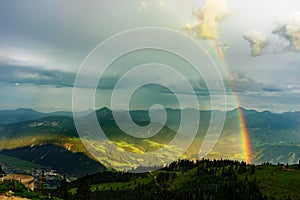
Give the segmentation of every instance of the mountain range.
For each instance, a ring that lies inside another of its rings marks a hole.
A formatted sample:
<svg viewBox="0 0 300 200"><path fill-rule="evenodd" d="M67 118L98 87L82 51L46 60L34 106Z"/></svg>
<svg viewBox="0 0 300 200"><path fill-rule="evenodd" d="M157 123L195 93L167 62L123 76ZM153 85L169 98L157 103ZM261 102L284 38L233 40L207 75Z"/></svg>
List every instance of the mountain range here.
<svg viewBox="0 0 300 200"><path fill-rule="evenodd" d="M41 165L55 170L61 174L68 174L76 178L99 171L110 170L110 166L116 166L120 169L125 169L133 166L148 165L148 163L129 157L124 156L121 152L117 152L113 155L108 155L110 146L106 143L98 144L94 141L86 139L86 142L92 150L103 152L103 157L100 164L97 158L93 157L82 143L82 141L79 137L75 127L74 121L70 112L43 113L28 109L18 109L16 110L6 110L0 111L0 155L8 156ZM207 157L210 158L222 158L240 160L244 160L243 151L243 146L240 132L238 112L242 112L244 116L251 148L251 162L258 164L265 162L278 163L298 163L300 156L300 112L273 113L268 111L259 112L255 110L249 110L242 108L238 108L227 112L223 130L218 142ZM166 123L161 129L158 134L148 138L137 138L129 135L119 128L115 121L111 110L107 108L101 108L95 112L98 120L106 135L118 148L135 153L140 153L151 152L165 146L174 138L177 132L181 118L181 110L175 109L166 109L167 117ZM192 145L184 155L183 158L197 158L200 147L209 125L211 115L211 111L200 111L189 109L188 112L199 112L201 118L197 134ZM138 110L130 111L130 115L137 125L144 126L149 124L150 120L148 111ZM172 153L179 151L176 147L169 146L166 151L163 157L173 159ZM89 120L92 111L81 113L81 118L85 120ZM183 142L187 139L185 135L181 137ZM0 163L5 163L0 156ZM218 114L225 114L218 110ZM127 163L126 167L123 163ZM161 163L164 164L162 159Z"/></svg>

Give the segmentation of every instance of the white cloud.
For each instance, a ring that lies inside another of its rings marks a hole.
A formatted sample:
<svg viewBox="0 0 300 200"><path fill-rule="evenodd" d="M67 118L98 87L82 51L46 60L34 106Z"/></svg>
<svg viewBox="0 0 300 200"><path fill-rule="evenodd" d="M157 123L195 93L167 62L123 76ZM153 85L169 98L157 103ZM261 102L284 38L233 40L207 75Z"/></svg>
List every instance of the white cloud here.
<svg viewBox="0 0 300 200"><path fill-rule="evenodd" d="M245 40L249 41L250 42L250 46L252 50L251 53L253 56L257 56L261 55L261 53L262 49L266 46L267 42L266 38L262 33L255 31L250 31L243 36Z"/></svg>
<svg viewBox="0 0 300 200"><path fill-rule="evenodd" d="M229 15L229 10L224 0L206 0L204 4L201 8L197 9L194 9L192 13L193 15L196 19L197 20L191 23L187 23L182 27L186 30L193 36L203 39L217 39L219 36L219 29L218 27L220 22Z"/></svg>
<svg viewBox="0 0 300 200"><path fill-rule="evenodd" d="M272 32L272 33L268 38L261 33L254 31L249 32L244 35L244 39L250 42L250 44L252 51L252 56L259 56L263 54L268 54L284 52L292 51L296 52L300 51L300 12L296 12L289 17L284 21L279 24Z"/></svg>
<svg viewBox="0 0 300 200"><path fill-rule="evenodd" d="M278 26L273 32L274 34L278 34L281 36L285 37L290 43L290 50L295 51L300 51L300 12L295 12L297 13L292 14L286 21Z"/></svg>

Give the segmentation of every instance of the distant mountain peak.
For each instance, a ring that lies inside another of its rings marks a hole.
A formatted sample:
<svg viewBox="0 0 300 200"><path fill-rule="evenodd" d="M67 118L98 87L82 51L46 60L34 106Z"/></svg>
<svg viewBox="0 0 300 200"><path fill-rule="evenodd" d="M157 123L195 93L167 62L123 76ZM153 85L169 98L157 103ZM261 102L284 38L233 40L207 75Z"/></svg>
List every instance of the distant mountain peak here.
<svg viewBox="0 0 300 200"><path fill-rule="evenodd" d="M29 108L17 108L19 109L11 110L12 112L16 112L21 113L19 112L24 113L30 112L33 113L41 113L33 109Z"/></svg>
<svg viewBox="0 0 300 200"><path fill-rule="evenodd" d="M240 106L239 105L236 109L238 110L247 111L247 109Z"/></svg>
<svg viewBox="0 0 300 200"><path fill-rule="evenodd" d="M237 111L244 111L242 112L250 111L245 108L240 106L239 106L230 111L236 112Z"/></svg>
<svg viewBox="0 0 300 200"><path fill-rule="evenodd" d="M258 111L254 109L248 109L240 106L235 109L236 110L240 110L244 112L248 112L257 113Z"/></svg>
<svg viewBox="0 0 300 200"><path fill-rule="evenodd" d="M111 113L113 111L107 107L103 107L98 110L96 110L96 113L99 114Z"/></svg>
<svg viewBox="0 0 300 200"><path fill-rule="evenodd" d="M112 110L107 107L103 107L99 109L95 112L103 113L101 112L112 112L110 111Z"/></svg>
<svg viewBox="0 0 300 200"><path fill-rule="evenodd" d="M18 108L14 110L16 111L20 110L31 111L36 111L34 109L28 108Z"/></svg>
<svg viewBox="0 0 300 200"><path fill-rule="evenodd" d="M271 114L271 112L267 110L265 110L260 113Z"/></svg>
<svg viewBox="0 0 300 200"><path fill-rule="evenodd" d="M243 107L240 106L232 110L227 112L227 114L229 117L232 116L237 116L238 112L242 112L244 116L245 115L250 115L258 113L259 112L253 109L247 109Z"/></svg>
<svg viewBox="0 0 300 200"><path fill-rule="evenodd" d="M112 117L112 112L108 107L104 107L98 110L96 110L96 115L98 118L99 119L105 120L113 118Z"/></svg>

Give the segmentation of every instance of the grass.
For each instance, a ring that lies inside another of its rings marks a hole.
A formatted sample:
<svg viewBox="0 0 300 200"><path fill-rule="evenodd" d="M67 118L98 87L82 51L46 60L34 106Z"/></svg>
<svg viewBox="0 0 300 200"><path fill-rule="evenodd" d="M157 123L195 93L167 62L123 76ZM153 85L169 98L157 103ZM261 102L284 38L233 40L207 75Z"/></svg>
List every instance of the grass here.
<svg viewBox="0 0 300 200"><path fill-rule="evenodd" d="M133 167L142 166L148 166L149 164L145 162L144 156L133 156L136 155L142 154L141 155L148 153L145 149L149 146L158 146L160 145L165 147L165 151L153 152L153 161L158 165L162 165L166 164L164 160L177 160L179 155L181 155L182 150L174 146L169 145L165 145L155 142L148 140L143 140L147 147L143 149L143 146L137 144L129 143L125 141L114 141L111 143L105 141L97 142L85 139L84 138L84 142L88 147L89 149L98 153L96 158L104 165L109 168L113 168L116 170L129 170ZM130 152L134 154L125 153Z"/></svg>
<svg viewBox="0 0 300 200"><path fill-rule="evenodd" d="M266 165L268 166L257 166L256 169L255 174L251 177L257 179L259 183L259 185L263 194L269 197L275 197L278 199L282 199L286 198L287 195L291 197L291 199L300 199L300 195L299 191L300 185L300 168L296 167L297 166L292 166L287 169L282 166L270 166Z"/></svg>
<svg viewBox="0 0 300 200"><path fill-rule="evenodd" d="M300 167L297 165L293 165L288 167L272 165L261 165L259 166L255 166L255 174L250 175L251 166L247 167L248 171L238 175L239 180L245 180L246 175L250 181L255 179L258 181L252 181L257 183L260 190L262 194L270 199L300 199L300 195L299 191L300 185ZM146 177L139 177L126 182L112 182L96 184L91 186L91 192L100 191L115 190L113 191L133 190L139 185L144 185L153 184L155 181L155 177L159 177L159 173L167 173L166 171L162 170L150 172ZM166 190L173 191L180 190L186 187L185 183L192 183L196 180L197 166L187 171L175 171L177 177L172 180L160 183ZM217 176L221 176L222 169L218 167L217 172ZM73 188L68 191L72 194L76 194L76 188Z"/></svg>
<svg viewBox="0 0 300 200"><path fill-rule="evenodd" d="M24 147L33 146L31 147L49 143L61 146L65 146L65 144L71 144L72 146L71 151L74 152L86 152L86 150L81 141L80 138L70 137L64 136L57 134L49 134L49 135L29 136L17 138L9 139L4 139L0 141L0 150L9 149L14 149Z"/></svg>
<svg viewBox="0 0 300 200"><path fill-rule="evenodd" d="M288 197L292 199L300 199L300 195L299 191L300 185L300 168L295 165L288 168L283 168L283 166L274 166L265 165L263 166L256 166L254 175L249 176L250 179L257 179L262 193L270 198L279 199L284 199ZM106 183L97 185L93 185L92 191L96 190L100 190L111 189L115 190L118 188L119 190L132 189L139 183L142 184L146 184L155 179L149 175L147 178L133 180L129 182ZM176 172L177 177L171 184L169 189L172 190L183 187L185 182L189 181L193 178L198 168L194 168L186 172ZM156 176L163 171L154 171L152 176Z"/></svg>
<svg viewBox="0 0 300 200"><path fill-rule="evenodd" d="M191 177L195 177L194 176L197 171L197 168L194 168L188 171L183 173L184 172L176 172L177 178L173 181L170 189L171 189L175 190L174 189L183 187L185 183L191 179Z"/></svg>
<svg viewBox="0 0 300 200"><path fill-rule="evenodd" d="M144 178L140 177L139 177L136 179L126 182L117 182L103 183L90 186L92 191L99 190L104 190L108 189L117 190L126 190L130 189L132 190L139 185L144 185L149 183L154 180L152 176L150 175Z"/></svg>
<svg viewBox="0 0 300 200"><path fill-rule="evenodd" d="M127 143L123 141L119 142L114 142L117 146L127 151L129 151L135 153L143 154L144 152L144 151L136 147L136 145Z"/></svg>
<svg viewBox="0 0 300 200"><path fill-rule="evenodd" d="M113 190L132 190L139 185L145 185L151 182L152 181L154 181L154 178L150 175L146 176L148 177L142 178L140 177L136 179L126 182L114 182L104 183L92 185L91 184L90 188L92 192L97 191L103 191L112 189ZM75 195L77 191L77 188L71 188L68 192L73 195Z"/></svg>
<svg viewBox="0 0 300 200"><path fill-rule="evenodd" d="M146 184L152 181L151 180L150 178L144 179L146 178L142 178L140 179L136 179L132 181L126 182L122 182L104 183L90 186L92 191L99 190L104 190L108 189L117 190L124 190L133 189L139 184Z"/></svg>
<svg viewBox="0 0 300 200"><path fill-rule="evenodd" d="M27 161L14 157L3 155L0 154L0 162L10 166L11 167L15 169L29 170L33 168L40 169L46 169L47 167L37 164Z"/></svg>

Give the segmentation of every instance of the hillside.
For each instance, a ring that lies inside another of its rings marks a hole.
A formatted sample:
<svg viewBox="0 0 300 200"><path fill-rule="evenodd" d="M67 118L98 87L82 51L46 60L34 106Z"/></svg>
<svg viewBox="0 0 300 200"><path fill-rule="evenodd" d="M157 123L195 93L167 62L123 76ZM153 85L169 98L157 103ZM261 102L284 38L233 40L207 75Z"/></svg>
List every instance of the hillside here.
<svg viewBox="0 0 300 200"><path fill-rule="evenodd" d="M142 173L133 173L121 171L107 171L85 176L74 181L67 181L64 178L57 189L37 189L36 192L32 192L17 182L8 181L0 184L0 197L7 195L38 199L47 199L50 193L51 199L78 200L82 199L86 200L91 199L121 199L125 200L144 199L154 200L159 199L173 199L177 200L192 199L204 199L237 200L243 199L248 200L282 200L299 199L300 197L298 190L300 186L300 165L272 165L268 163L261 165L248 165L244 162L233 161L229 160L214 160L202 159L197 161L181 160L176 161L157 171L148 168L148 172Z"/></svg>
<svg viewBox="0 0 300 200"><path fill-rule="evenodd" d="M50 116L41 119L11 124L0 125L0 149L4 150L0 154L11 155L5 152L14 152L17 148L19 155L25 155L21 158L27 161L35 160L29 156L26 149L35 149L42 145L51 144L59 146L73 154L81 152L88 156L92 160L94 159L88 152L82 144L79 138L72 118L67 116ZM112 117L112 113L109 109L103 108L96 112L100 123L108 138L119 148L131 152L150 152L158 149L171 141L176 134L176 132L166 126L163 126L159 133L152 137L144 139L136 138L125 133L118 127ZM108 167L114 166L122 168L120 169L129 168L133 166L146 165L142 160L136 160L134 157L126 156L120 151L114 151L108 142L95 142L92 137L83 140L88 143L89 150L101 152L100 161ZM173 160L172 152L177 152L177 149L172 147L166 152L166 157L160 156L158 162L163 162L164 158L169 157ZM111 151L113 151L113 160L107 157L111 155ZM89 121L89 115L82 119L84 120ZM147 121L140 121L139 123L147 124ZM60 156L61 151L57 152L57 156ZM75 174L72 170L69 174ZM53 169L57 170L58 165ZM39 156L34 159L39 160ZM17 156L15 153L13 156Z"/></svg>
<svg viewBox="0 0 300 200"><path fill-rule="evenodd" d="M55 112L45 113L36 111L32 109L20 108L19 109L11 110L1 110L0 113L0 124L6 124L22 122L26 121L37 120L44 117L53 116L72 116L72 112L64 112L66 111Z"/></svg>
<svg viewBox="0 0 300 200"><path fill-rule="evenodd" d="M106 170L104 166L89 157L83 153L73 153L65 148L50 144L45 144L47 145L42 145L30 147L26 147L18 148L10 150L4 150L0 151L0 155L4 155L21 159L21 160L28 161L34 164L39 164L37 165L48 167L46 168L54 169L60 174L66 174L70 176L79 177L85 176L86 174L90 174Z"/></svg>
<svg viewBox="0 0 300 200"><path fill-rule="evenodd" d="M274 164L281 163L296 163L300 158L300 153L299 149L300 141L300 128L297 116L298 116L298 112L290 113L272 113L268 111L259 112L254 110L248 110L243 108L239 108L234 110L227 112L226 120L224 126L222 134L212 152L209 156L211 158L219 158L236 159L240 160L243 156L242 153L243 149L239 123L240 125L238 112L243 113L246 125L247 133L250 143L251 149L251 159L252 163L259 164L266 162L270 162Z"/></svg>
<svg viewBox="0 0 300 200"><path fill-rule="evenodd" d="M64 111L50 112L46 113L33 110L34 109L22 108L18 108L20 109L10 110L0 110L0 124L8 124L22 122L36 120L46 117L53 116L67 116L72 117L73 115L73 113L72 112ZM82 116L82 117L87 115L92 111L86 110L88 111L76 112L74 113L78 116Z"/></svg>
<svg viewBox="0 0 300 200"><path fill-rule="evenodd" d="M84 177L69 183L64 182L59 190L61 194L64 194L64 199L97 199L101 197L101 199L177 199L253 199L259 200L262 199L299 199L300 195L297 191L300 186L300 167L297 165L287 167L283 166L269 165L261 165L257 166L251 165L247 165L243 162L232 161L228 160L215 160L211 161L202 159L194 162L186 160L181 160L172 163L168 166L158 171L140 174L135 174L120 172L104 172Z"/></svg>

